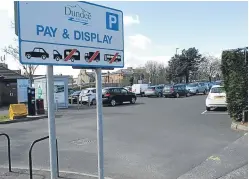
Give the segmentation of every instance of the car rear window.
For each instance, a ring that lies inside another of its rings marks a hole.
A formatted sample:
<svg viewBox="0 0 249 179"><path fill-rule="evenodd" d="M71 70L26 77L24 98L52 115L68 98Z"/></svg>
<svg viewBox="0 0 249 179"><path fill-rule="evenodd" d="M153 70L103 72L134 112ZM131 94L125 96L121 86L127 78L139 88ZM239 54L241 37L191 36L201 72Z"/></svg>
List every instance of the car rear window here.
<svg viewBox="0 0 249 179"><path fill-rule="evenodd" d="M107 89L102 89L102 93L104 94L109 92L109 90Z"/></svg>
<svg viewBox="0 0 249 179"><path fill-rule="evenodd" d="M195 87L199 84L193 83L192 84L188 84L188 87Z"/></svg>
<svg viewBox="0 0 249 179"><path fill-rule="evenodd" d="M148 89L155 89L155 87L148 87Z"/></svg>
<svg viewBox="0 0 249 179"><path fill-rule="evenodd" d="M225 93L225 88L223 87L215 87L211 89L211 93Z"/></svg>

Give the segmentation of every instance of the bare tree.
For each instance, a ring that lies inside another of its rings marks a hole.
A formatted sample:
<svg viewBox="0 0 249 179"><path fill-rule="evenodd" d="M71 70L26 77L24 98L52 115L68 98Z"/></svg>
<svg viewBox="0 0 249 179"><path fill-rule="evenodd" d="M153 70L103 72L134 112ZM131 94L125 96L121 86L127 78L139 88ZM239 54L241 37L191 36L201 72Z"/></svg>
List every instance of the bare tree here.
<svg viewBox="0 0 249 179"><path fill-rule="evenodd" d="M207 77L210 82L211 82L213 78L217 77L215 76L220 76L221 74L221 61L220 59L213 56L208 55L208 56L205 57L204 61L200 64L198 72L199 76L199 78L203 78L207 79Z"/></svg>
<svg viewBox="0 0 249 179"><path fill-rule="evenodd" d="M157 83L156 82L157 69L158 63L155 61L147 61L145 65L146 72L149 74L149 82L151 82L153 84Z"/></svg>
<svg viewBox="0 0 249 179"><path fill-rule="evenodd" d="M7 46L3 48L3 52L5 52L7 54L11 55L15 61L16 61L19 66L21 70L24 70L24 75L28 77L30 82L30 86L32 86L33 80L34 75L36 70L38 67L38 65L25 65L20 63L19 58L19 50L18 46L8 45L10 46ZM11 27L14 28L14 24L13 21ZM17 40L15 37L14 41L17 42Z"/></svg>

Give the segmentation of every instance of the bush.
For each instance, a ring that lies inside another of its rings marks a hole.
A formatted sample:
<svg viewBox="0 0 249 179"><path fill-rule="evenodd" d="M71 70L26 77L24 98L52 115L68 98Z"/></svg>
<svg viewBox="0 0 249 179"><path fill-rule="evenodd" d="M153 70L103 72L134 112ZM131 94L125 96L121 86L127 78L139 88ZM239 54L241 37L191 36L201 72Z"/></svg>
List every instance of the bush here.
<svg viewBox="0 0 249 179"><path fill-rule="evenodd" d="M243 117L243 111L247 109L248 101L248 52L247 48L242 48L244 49L238 49L223 51L222 54L222 61L221 68L224 79L224 85L226 92L227 96L228 110L231 118L232 118L237 121L241 121Z"/></svg>

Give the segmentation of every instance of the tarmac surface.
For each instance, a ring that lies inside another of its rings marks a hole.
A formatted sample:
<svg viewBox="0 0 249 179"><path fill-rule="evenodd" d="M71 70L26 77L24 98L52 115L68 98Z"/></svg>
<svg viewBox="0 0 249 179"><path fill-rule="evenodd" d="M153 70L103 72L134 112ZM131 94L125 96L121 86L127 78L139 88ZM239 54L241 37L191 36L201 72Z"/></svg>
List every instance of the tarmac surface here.
<svg viewBox="0 0 249 179"><path fill-rule="evenodd" d="M205 96L202 95L185 98L138 98L136 105L125 104L120 106L103 108L104 140L104 154L105 176L112 178L119 179L175 179L194 169L201 164L208 158L219 152L242 136L245 132L235 131L231 129L231 120L226 111L217 111L205 112ZM97 175L97 158L96 111L93 106L89 109L85 108L81 109L60 110L57 114L61 117L56 118L56 128L59 150L59 164L60 170L85 173L91 175ZM11 137L11 154L13 167L24 169L28 169L28 154L29 148L32 142L37 139L48 135L48 123L47 119L40 119L40 120L18 123L0 125L0 132L5 132ZM49 170L49 157L48 140L35 144L33 151L33 164L35 169L40 170ZM5 139L0 137L0 167L6 168L8 164L7 158L6 143ZM236 168L230 168L228 173L233 172Z"/></svg>

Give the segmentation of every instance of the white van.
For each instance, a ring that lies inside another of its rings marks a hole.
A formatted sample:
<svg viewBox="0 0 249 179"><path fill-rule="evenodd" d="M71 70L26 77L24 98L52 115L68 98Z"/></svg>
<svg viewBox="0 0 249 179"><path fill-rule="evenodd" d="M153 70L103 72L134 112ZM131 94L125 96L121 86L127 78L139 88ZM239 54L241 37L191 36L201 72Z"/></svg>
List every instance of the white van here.
<svg viewBox="0 0 249 179"><path fill-rule="evenodd" d="M132 87L132 92L136 94L137 95L145 96L144 95L146 89L147 89L149 85L147 84L133 84Z"/></svg>

